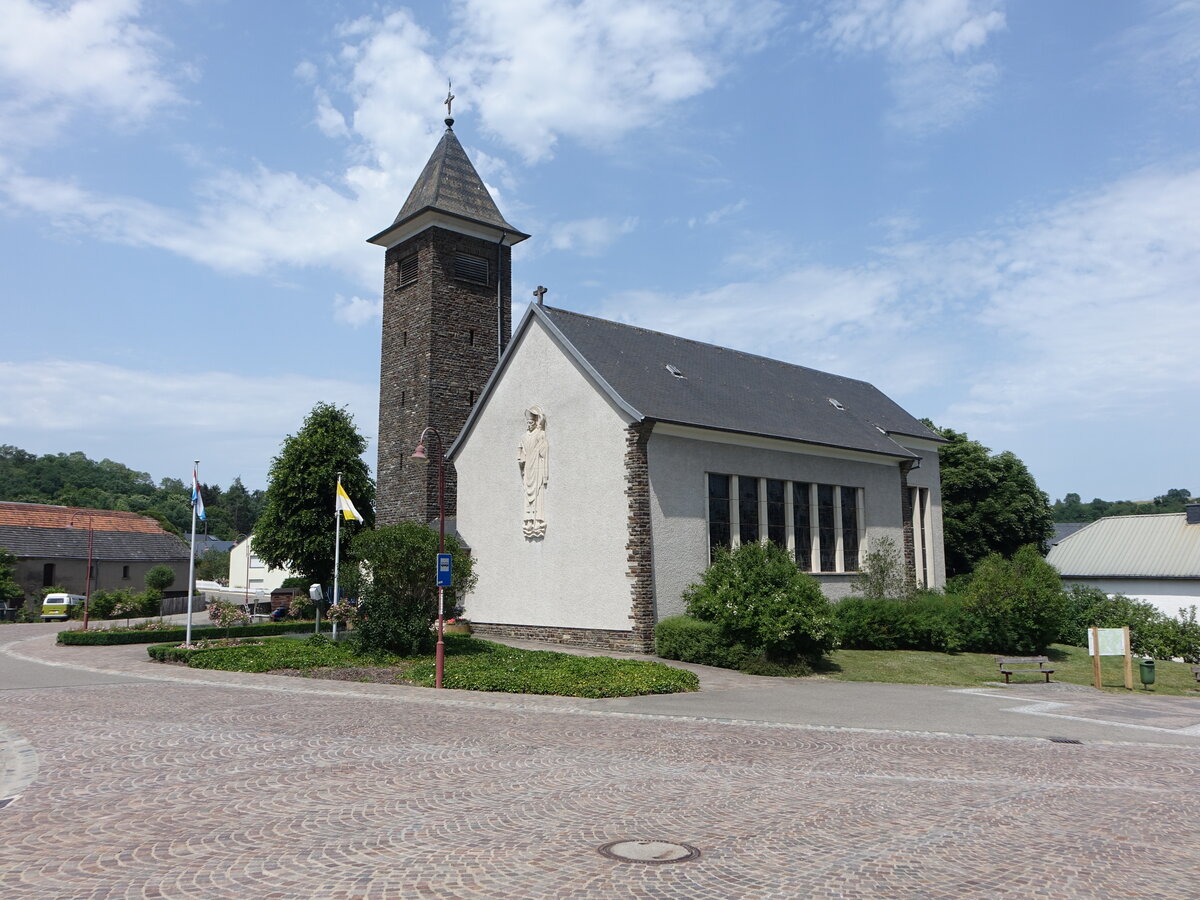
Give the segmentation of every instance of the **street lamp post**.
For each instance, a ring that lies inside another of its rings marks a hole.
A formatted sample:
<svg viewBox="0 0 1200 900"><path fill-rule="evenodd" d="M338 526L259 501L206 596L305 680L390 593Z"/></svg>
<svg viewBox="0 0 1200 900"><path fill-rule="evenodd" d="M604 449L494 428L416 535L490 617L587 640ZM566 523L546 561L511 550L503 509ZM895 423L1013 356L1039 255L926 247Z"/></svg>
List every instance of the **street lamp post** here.
<svg viewBox="0 0 1200 900"><path fill-rule="evenodd" d="M445 553L445 529L444 476L445 465L444 442L439 432L432 426L428 426L422 432L419 438L418 445L412 455L413 459L428 459L425 446L426 435L431 434L438 438L438 492L439 514L439 554ZM445 649L444 640L444 587L438 586L438 636L435 657L435 688L442 688L443 682Z"/></svg>
<svg viewBox="0 0 1200 900"><path fill-rule="evenodd" d="M91 588L93 557L93 517L88 515L88 535L87 566L85 576L85 602L83 624L83 630L88 630L89 626L90 592ZM68 527L74 527L74 517L72 517Z"/></svg>

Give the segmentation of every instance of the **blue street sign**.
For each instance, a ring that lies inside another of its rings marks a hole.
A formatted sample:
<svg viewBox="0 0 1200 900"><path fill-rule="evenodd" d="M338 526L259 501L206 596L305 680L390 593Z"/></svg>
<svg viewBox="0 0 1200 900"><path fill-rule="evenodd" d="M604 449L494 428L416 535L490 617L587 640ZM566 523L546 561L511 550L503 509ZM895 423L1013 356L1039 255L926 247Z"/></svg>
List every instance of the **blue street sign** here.
<svg viewBox="0 0 1200 900"><path fill-rule="evenodd" d="M439 553L437 556L437 576L436 585L439 587L450 587L452 584L452 573L451 569L452 555L448 553Z"/></svg>

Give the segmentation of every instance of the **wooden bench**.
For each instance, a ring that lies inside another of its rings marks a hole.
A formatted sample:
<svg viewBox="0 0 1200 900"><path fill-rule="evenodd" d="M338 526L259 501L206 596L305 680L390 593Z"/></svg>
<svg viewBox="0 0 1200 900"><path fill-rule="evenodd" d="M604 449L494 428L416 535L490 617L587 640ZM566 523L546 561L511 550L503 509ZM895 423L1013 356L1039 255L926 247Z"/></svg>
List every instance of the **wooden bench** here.
<svg viewBox="0 0 1200 900"><path fill-rule="evenodd" d="M1005 679L1005 683L1009 685L1011 675L1018 673L1036 673L1044 675L1046 683L1050 683L1050 677L1055 670L1046 666L1049 662L1048 657L1041 656L1033 657L995 657L1001 672Z"/></svg>
<svg viewBox="0 0 1200 900"><path fill-rule="evenodd" d="M1195 665L1191 666L1191 670L1194 675L1197 682L1200 683L1200 666Z"/></svg>

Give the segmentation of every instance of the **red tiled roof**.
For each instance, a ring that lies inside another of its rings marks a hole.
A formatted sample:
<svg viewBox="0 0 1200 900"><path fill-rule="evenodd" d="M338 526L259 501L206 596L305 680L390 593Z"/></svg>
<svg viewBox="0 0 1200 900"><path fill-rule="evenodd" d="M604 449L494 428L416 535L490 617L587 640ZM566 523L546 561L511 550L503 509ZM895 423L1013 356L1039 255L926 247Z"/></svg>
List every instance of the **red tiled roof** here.
<svg viewBox="0 0 1200 900"><path fill-rule="evenodd" d="M157 534L168 534L154 519L133 512L92 509L10 502L0 502L0 526L18 526L38 528L63 529L71 527L87 529L89 521L94 532L106 532Z"/></svg>

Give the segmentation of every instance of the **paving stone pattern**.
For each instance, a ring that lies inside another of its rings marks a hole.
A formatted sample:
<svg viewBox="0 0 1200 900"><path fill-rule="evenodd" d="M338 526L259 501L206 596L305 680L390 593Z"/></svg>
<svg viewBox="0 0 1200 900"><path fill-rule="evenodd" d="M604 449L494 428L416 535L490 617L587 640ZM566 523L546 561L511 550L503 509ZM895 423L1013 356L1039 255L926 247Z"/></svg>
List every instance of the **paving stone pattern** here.
<svg viewBox="0 0 1200 900"><path fill-rule="evenodd" d="M1191 897L1200 883L1200 751L1147 745L1058 745L1038 740L875 733L415 701L412 693L369 684L337 695L305 693L314 683L292 678L297 690L164 682L11 691L0 694L0 718L39 752L39 775L2 814L6 841L0 843L0 898L461 898L731 898ZM702 851L696 861L658 866L606 859L597 848L618 839L680 841Z"/></svg>

